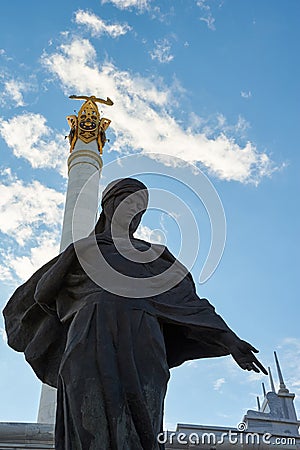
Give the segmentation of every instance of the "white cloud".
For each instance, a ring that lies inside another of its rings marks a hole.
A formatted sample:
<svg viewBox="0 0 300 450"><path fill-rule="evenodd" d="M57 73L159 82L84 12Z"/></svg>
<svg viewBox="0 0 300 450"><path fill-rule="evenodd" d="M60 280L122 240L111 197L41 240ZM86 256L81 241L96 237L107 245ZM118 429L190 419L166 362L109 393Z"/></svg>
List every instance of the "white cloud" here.
<svg viewBox="0 0 300 450"><path fill-rule="evenodd" d="M3 95L7 97L15 103L17 107L21 106L25 106L25 105L23 97L23 92L28 90L28 85L25 83L19 80L11 79L12 80L5 81L4 84L4 88Z"/></svg>
<svg viewBox="0 0 300 450"><path fill-rule="evenodd" d="M65 177L67 170L66 157L68 153L68 145L63 136L53 131L47 126L45 117L40 114L28 113L24 113L7 120L0 118L0 135L5 141L8 146L12 149L15 156L24 158L30 163L33 168L55 168Z"/></svg>
<svg viewBox="0 0 300 450"><path fill-rule="evenodd" d="M215 18L211 15L210 14L206 17L200 17L200 21L202 21L206 23L208 28L213 31L215 31L216 28L214 24L215 22Z"/></svg>
<svg viewBox="0 0 300 450"><path fill-rule="evenodd" d="M32 73L27 75L26 78L22 79L19 77L15 77L11 75L12 71L10 66L6 67L4 66L0 71L0 85L2 94L0 100L0 105L7 107L5 108L20 107L24 107L26 103L24 99L24 95L29 92L37 90L37 85L36 76ZM7 62L10 58L6 58Z"/></svg>
<svg viewBox="0 0 300 450"><path fill-rule="evenodd" d="M102 4L108 3L112 3L115 6L120 9L130 9L135 8L141 12L149 8L150 2L153 0L101 0Z"/></svg>
<svg viewBox="0 0 300 450"><path fill-rule="evenodd" d="M212 14L210 5L209 5L207 0L198 0L196 3L196 4L200 9L204 15L205 16L200 17L200 21L202 21L206 23L208 28L213 31L215 31L215 19Z"/></svg>
<svg viewBox="0 0 300 450"><path fill-rule="evenodd" d="M49 227L56 227L58 223L61 223L62 217L62 208L64 201L64 195L52 189L47 187L36 181L26 184L20 180L14 179L15 180L0 184L0 232L6 234L15 240L19 245L23 245L34 236L34 229L44 223Z"/></svg>
<svg viewBox="0 0 300 450"><path fill-rule="evenodd" d="M225 383L225 379L224 378L220 378L216 380L213 385L214 390L220 391L220 390L222 386Z"/></svg>
<svg viewBox="0 0 300 450"><path fill-rule="evenodd" d="M247 376L247 380L250 382L264 381L265 379L265 375L260 372L261 373L259 373L252 371L250 373L246 374ZM256 393L255 395L257 395Z"/></svg>
<svg viewBox="0 0 300 450"><path fill-rule="evenodd" d="M8 283L17 279L25 280L39 267L58 253L58 248L60 233L60 225L62 221L63 207L65 195L47 187L36 181L26 184L22 181L15 178L9 171L5 171L7 176L0 186L0 231L6 238L1 240L0 256L1 254L0 279ZM3 170L2 176L6 177Z"/></svg>
<svg viewBox="0 0 300 450"><path fill-rule="evenodd" d="M149 242L161 244L164 244L163 232L161 230L157 229L154 230L145 225L140 225L134 235L137 239L141 239L146 241Z"/></svg>
<svg viewBox="0 0 300 450"><path fill-rule="evenodd" d="M241 95L242 98L248 99L252 97L252 95L251 91L245 92L247 91L241 91L240 95Z"/></svg>
<svg viewBox="0 0 300 450"><path fill-rule="evenodd" d="M30 249L30 250L26 255L11 257L13 256L7 256L4 260L11 273L13 273L19 280L24 281L29 278L32 274L44 264L50 260L59 253L59 233L55 231L42 233L38 238L37 243L38 245Z"/></svg>
<svg viewBox="0 0 300 450"><path fill-rule="evenodd" d="M200 8L205 11L210 11L210 6L208 4L207 0L197 0L196 5Z"/></svg>
<svg viewBox="0 0 300 450"><path fill-rule="evenodd" d="M259 152L253 143L247 141L244 145L237 143L234 136L228 137L219 127L214 135L210 136L200 129L193 129L187 119L184 125L176 120L170 112L174 106L174 101L181 93L177 86L163 86L160 81L131 74L125 71L120 71L112 64L107 62L98 67L96 61L96 51L89 41L85 39L74 39L71 43L65 44L52 54L43 56L43 62L50 72L60 80L65 93L69 94L75 91L85 92L91 95L108 96L114 100L115 105L106 112L112 120L111 127L115 134L115 140L111 149L124 153L143 152L148 154L159 153L164 156L164 164L174 164L173 156L178 156L188 162L194 163L206 168L209 173L221 179L257 183L262 177L270 175L274 171L274 167L267 154Z"/></svg>
<svg viewBox="0 0 300 450"><path fill-rule="evenodd" d="M7 337L6 332L4 328L0 327L0 338L2 338L2 339L6 344L7 340Z"/></svg>
<svg viewBox="0 0 300 450"><path fill-rule="evenodd" d="M191 361L187 361L183 364L189 367L195 368L195 369L199 367L199 365L198 361L194 360L189 360Z"/></svg>
<svg viewBox="0 0 300 450"><path fill-rule="evenodd" d="M77 24L84 25L90 30L93 36L100 36L103 34L107 34L113 38L115 38L125 34L132 29L128 24L122 24L118 23L110 24L106 23L103 19L88 11L78 10L75 14L75 21Z"/></svg>
<svg viewBox="0 0 300 450"><path fill-rule="evenodd" d="M3 281L11 281L12 277L12 274L10 269L4 262L4 265L2 260L2 264L0 266L0 280Z"/></svg>
<svg viewBox="0 0 300 450"><path fill-rule="evenodd" d="M196 130L201 129L204 134L208 137L214 137L222 133L229 137L236 138L244 138L248 129L250 128L250 124L241 116L238 116L237 122L232 124L228 123L226 118L223 114L219 113L213 116L210 116L205 119L200 117L193 113L191 113L189 119L189 126L188 131L192 133Z"/></svg>
<svg viewBox="0 0 300 450"><path fill-rule="evenodd" d="M165 39L159 41L155 41L156 46L155 47L150 53L152 60L156 59L161 63L168 63L174 59L174 57L171 53L171 46L169 41L165 38Z"/></svg>

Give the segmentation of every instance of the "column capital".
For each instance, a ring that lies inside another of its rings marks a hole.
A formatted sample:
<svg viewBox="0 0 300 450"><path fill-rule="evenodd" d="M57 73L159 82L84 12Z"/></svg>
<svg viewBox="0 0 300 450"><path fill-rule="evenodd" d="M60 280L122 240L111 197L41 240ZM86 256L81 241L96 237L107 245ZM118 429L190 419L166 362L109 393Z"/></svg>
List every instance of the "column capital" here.
<svg viewBox="0 0 300 450"><path fill-rule="evenodd" d="M87 149L80 149L82 150L77 150L72 152L69 157L68 160L68 174L72 168L77 164L83 164L81 163L89 164L93 165L97 170L101 170L103 165L103 161L99 153L96 153L95 151Z"/></svg>

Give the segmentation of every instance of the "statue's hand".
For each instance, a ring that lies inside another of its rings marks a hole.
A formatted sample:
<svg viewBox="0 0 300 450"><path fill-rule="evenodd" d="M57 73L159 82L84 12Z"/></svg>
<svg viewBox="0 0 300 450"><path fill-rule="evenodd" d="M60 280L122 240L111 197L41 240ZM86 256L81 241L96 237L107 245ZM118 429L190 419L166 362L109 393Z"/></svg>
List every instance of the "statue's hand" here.
<svg viewBox="0 0 300 450"><path fill-rule="evenodd" d="M264 367L259 361L254 354L260 352L249 343L245 341L239 339L235 346L232 348L231 353L232 356L237 363L242 369L250 371L252 370L259 373L260 371L266 375L268 375L267 371Z"/></svg>
<svg viewBox="0 0 300 450"><path fill-rule="evenodd" d="M224 336L224 342L227 346L229 351L234 359L237 363L243 370L254 371L258 373L261 372L268 376L268 372L255 356L254 353L260 352L249 343L241 339L233 333L226 333L226 336Z"/></svg>

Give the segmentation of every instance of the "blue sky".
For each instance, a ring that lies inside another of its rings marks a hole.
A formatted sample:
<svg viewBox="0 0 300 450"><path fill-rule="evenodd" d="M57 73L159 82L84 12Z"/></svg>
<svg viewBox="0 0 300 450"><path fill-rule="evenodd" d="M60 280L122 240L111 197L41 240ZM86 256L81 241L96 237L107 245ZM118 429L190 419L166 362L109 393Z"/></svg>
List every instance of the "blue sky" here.
<svg viewBox="0 0 300 450"><path fill-rule="evenodd" d="M111 142L105 147L103 178L106 165L126 155L159 153L161 167L173 166L173 172L180 181L183 170L176 157L200 168L211 180L223 202L227 223L226 249L217 270L205 284L196 283L199 296L208 298L237 334L260 349L260 357L264 364L273 366L272 351L278 350L287 384L292 391L300 394L300 354L298 290L299 266L299 109L300 99L299 28L300 8L298 0L267 0L169 0L74 0L70 2L4 2L1 7L0 80L2 94L0 100L0 194L0 261L1 307L5 304L13 290L36 269L58 252L66 183L66 162L68 155L66 116L81 104L68 99L69 94L86 94L112 98L116 105L102 110L112 121L108 134ZM254 408L263 377L243 372L228 357L187 363L172 372L166 404L166 426L173 429L177 422L236 426L246 409ZM1 421L36 421L40 384L21 356L7 347L1 318L0 351ZM209 223L204 210L196 199L170 180L144 174L141 178L152 188L168 189L182 197L195 213L201 236L200 255L192 271L196 282L208 251L210 239ZM142 233L149 237L151 229L159 228L165 232L167 244L175 254L178 250L178 231L168 214L151 212L144 217ZM157 155L152 154L148 161L157 161Z"/></svg>

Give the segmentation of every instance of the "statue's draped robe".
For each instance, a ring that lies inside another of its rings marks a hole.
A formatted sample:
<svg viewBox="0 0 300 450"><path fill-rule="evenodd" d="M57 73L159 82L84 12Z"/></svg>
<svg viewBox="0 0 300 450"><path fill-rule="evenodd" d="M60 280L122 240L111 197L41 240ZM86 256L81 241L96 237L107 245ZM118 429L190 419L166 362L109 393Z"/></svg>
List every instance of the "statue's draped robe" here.
<svg viewBox="0 0 300 450"><path fill-rule="evenodd" d="M208 301L197 296L191 275L187 272L182 281L165 293L147 298L131 298L119 296L106 291L89 278L80 266L72 243L64 252L41 268L24 284L16 290L4 310L9 346L24 353L27 360L42 381L58 388L56 431L56 450L153 450L159 448L156 438L161 429L164 399L169 375L169 369L191 359L227 355L229 351L222 342L222 335L230 330ZM97 243L108 262L126 275L138 277L150 277L165 270L176 261L166 248L157 260L146 264L130 262L118 253L112 241L105 236L97 235ZM150 244L133 238L132 243L138 250L147 250ZM83 246L89 242L88 238L82 241Z"/></svg>

